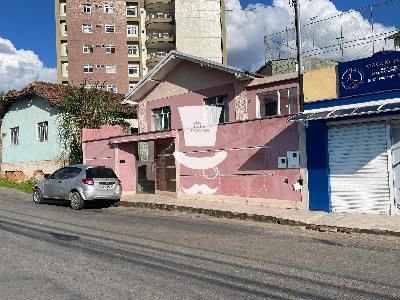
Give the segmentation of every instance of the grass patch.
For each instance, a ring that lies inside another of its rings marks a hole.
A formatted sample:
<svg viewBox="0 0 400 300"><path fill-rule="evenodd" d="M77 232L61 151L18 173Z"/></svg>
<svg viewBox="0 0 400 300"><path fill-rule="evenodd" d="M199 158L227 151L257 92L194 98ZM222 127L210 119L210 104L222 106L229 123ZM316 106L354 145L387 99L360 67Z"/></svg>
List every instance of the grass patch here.
<svg viewBox="0 0 400 300"><path fill-rule="evenodd" d="M36 182L33 180L31 180L23 182L17 182L17 181L5 178L0 178L0 186L4 186L4 187L16 189L26 193L30 193L32 192Z"/></svg>

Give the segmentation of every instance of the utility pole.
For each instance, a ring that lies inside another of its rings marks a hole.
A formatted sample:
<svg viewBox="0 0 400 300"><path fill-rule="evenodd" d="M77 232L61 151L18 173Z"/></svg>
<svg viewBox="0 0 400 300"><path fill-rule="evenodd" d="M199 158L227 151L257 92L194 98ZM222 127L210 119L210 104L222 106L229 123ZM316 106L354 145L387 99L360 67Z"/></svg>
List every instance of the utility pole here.
<svg viewBox="0 0 400 300"><path fill-rule="evenodd" d="M300 10L300 0L292 0L292 3L294 7L295 11L295 18L296 38L297 58L298 74L299 92L300 112L304 112L304 96L303 75L303 63L302 50L301 31Z"/></svg>

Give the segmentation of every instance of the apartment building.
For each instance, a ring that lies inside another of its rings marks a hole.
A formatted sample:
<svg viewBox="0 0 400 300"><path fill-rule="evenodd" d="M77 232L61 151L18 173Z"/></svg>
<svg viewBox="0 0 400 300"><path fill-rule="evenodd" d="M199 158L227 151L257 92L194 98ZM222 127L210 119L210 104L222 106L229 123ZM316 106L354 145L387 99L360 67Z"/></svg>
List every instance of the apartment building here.
<svg viewBox="0 0 400 300"><path fill-rule="evenodd" d="M226 37L223 0L111 0L107 1L79 0L55 0L58 82L65 84L78 84L84 82L89 85L97 83L104 84L108 91L126 93L131 90L147 73L153 67L172 50L177 50L189 54L221 63L226 63L227 59L226 50Z"/></svg>

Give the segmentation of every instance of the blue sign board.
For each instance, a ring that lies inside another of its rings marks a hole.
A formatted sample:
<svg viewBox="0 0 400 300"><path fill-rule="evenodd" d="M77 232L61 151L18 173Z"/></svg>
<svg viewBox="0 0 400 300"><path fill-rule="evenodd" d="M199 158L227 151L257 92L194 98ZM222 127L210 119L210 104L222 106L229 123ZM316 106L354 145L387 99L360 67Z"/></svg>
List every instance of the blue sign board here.
<svg viewBox="0 0 400 300"><path fill-rule="evenodd" d="M343 97L389 90L400 89L400 51L390 51L386 52L380 52L368 58L341 63L338 66L339 96Z"/></svg>

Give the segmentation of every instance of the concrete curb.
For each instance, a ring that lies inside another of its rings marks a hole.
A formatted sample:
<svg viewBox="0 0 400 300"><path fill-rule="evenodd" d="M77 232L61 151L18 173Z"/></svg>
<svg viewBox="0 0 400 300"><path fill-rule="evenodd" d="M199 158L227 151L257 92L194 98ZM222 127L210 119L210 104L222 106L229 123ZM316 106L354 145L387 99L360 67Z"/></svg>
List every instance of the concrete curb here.
<svg viewBox="0 0 400 300"><path fill-rule="evenodd" d="M337 232L350 234L351 233L360 233L377 235L392 236L400 237L400 232L390 231L391 230L372 229L352 228L308 223L287 218L282 218L265 215L242 213L227 211L193 207L167 204L142 202L136 202L120 201L119 206L128 207L134 207L155 209L159 209L169 211L189 212L192 213L202 214L214 217L241 220L247 220L251 221L293 226L304 227L307 229L323 232Z"/></svg>

